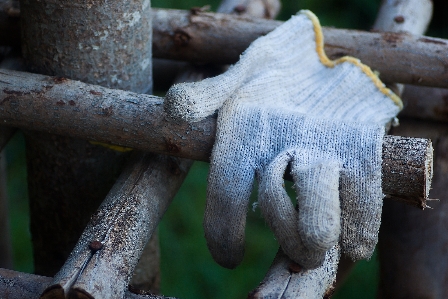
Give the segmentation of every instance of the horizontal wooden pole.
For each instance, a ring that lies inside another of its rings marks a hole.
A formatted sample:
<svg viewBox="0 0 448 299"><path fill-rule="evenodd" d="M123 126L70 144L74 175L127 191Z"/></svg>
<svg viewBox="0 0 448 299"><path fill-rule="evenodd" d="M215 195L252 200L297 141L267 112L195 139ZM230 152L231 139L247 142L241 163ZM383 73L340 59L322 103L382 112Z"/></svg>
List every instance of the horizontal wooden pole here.
<svg viewBox="0 0 448 299"><path fill-rule="evenodd" d="M188 11L182 10L153 9L153 56L157 58L163 58L201 63L228 64L234 63L239 59L239 55L257 38L266 34L282 24L283 22L251 17L204 12L197 10ZM448 88L448 41L444 39L402 33L380 32L369 32L354 30L328 28L324 27L323 31L325 39L325 51L330 58L336 58L347 55L356 57L369 66L380 73L380 77L383 81ZM19 10L9 10L9 6L0 6L0 45L18 45L20 41L20 29L18 20Z"/></svg>
<svg viewBox="0 0 448 299"><path fill-rule="evenodd" d="M67 79L7 70L0 70L0 123L7 126L42 131L124 146L150 152L161 153L195 160L208 161L214 143L216 127L216 115L196 123L176 122L168 120L163 110L163 98L101 87ZM383 165L383 193L402 198L406 201L422 208L426 207L425 201L428 194L432 165L432 149L430 140L414 138L403 138L398 141L393 137L386 137L384 144L389 153L385 160L388 165ZM413 150L412 152L396 150L405 145ZM418 184L415 188L402 188L407 184ZM411 175L416 176L411 181Z"/></svg>
<svg viewBox="0 0 448 299"><path fill-rule="evenodd" d="M241 53L257 38L266 34L282 24L282 22L269 20L202 12L193 12L178 10L153 9L153 53L155 57L190 61L202 63L216 63L227 64L234 63L238 60ZM448 87L448 40L404 33L374 32L329 28L323 27L325 50L330 59L348 55L356 57L373 69L379 71L382 81L442 87Z"/></svg>

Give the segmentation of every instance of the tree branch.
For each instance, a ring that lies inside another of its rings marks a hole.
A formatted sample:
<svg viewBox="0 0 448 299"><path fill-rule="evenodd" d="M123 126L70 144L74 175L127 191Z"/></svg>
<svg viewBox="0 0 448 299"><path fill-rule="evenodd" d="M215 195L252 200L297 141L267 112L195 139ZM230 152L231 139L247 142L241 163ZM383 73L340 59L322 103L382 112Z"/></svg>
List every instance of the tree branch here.
<svg viewBox="0 0 448 299"><path fill-rule="evenodd" d="M161 155L135 153L110 192L90 221L77 244L62 268L54 278L53 282L43 293L42 298L63 298L59 294L81 298L121 298L145 246L175 195L183 181L192 163L188 160Z"/></svg>
<svg viewBox="0 0 448 299"><path fill-rule="evenodd" d="M52 278L48 277L18 272L0 268L0 294L1 298L16 299L21 299L25 298L30 299L38 299L43 290L52 282ZM144 294L136 294L130 291L126 291L124 298L127 299L174 299L176 298Z"/></svg>
<svg viewBox="0 0 448 299"><path fill-rule="evenodd" d="M2 70L0 74L0 122L10 126L50 132L134 148L145 151L160 153L202 161L208 161L214 141L216 122L215 116L196 123L176 122L168 120L163 110L163 98L96 86L66 79L27 73ZM420 145L419 149L411 154L404 151L397 151L392 145L391 159L384 159L391 165L383 166L388 171L383 173L383 192L394 196L402 196L408 202L424 209L428 185L431 178L432 152L431 141L423 139L411 139ZM416 193L412 193L415 188L401 189L396 184L388 185L388 181L402 180L399 186L413 183L409 181L410 174L420 176L412 182L421 182ZM391 180L392 171L403 175L396 176ZM384 144L389 144L390 140L386 138ZM410 142L410 139L404 139L404 143ZM415 163L408 163L403 161L415 161ZM392 144L401 146L398 142Z"/></svg>
<svg viewBox="0 0 448 299"><path fill-rule="evenodd" d="M192 13L187 11L175 10L153 9L153 53L155 57L182 60L205 63L220 63L225 64L234 63L239 59L239 55L257 38L275 29L282 22L276 21L202 12ZM356 57L373 69L379 71L382 80L388 82L394 82L441 87L448 87L448 58L445 54L448 50L448 41L441 39L403 33L379 32L365 32L361 31L329 28L324 27L323 31L325 39L325 51L329 57L334 58L349 55Z"/></svg>
<svg viewBox="0 0 448 299"><path fill-rule="evenodd" d="M203 63L226 64L234 63L239 59L239 55L257 38L268 33L280 25L279 21L197 11L153 9L153 56L157 58L163 58ZM381 79L386 82L394 82L448 88L448 58L445 54L448 50L448 41L443 39L404 33L380 32L367 32L352 30L328 28L324 27L325 49L329 57L334 58L349 55L356 57L373 69L379 71ZM0 45L17 44L20 31L17 22L11 18L0 8Z"/></svg>

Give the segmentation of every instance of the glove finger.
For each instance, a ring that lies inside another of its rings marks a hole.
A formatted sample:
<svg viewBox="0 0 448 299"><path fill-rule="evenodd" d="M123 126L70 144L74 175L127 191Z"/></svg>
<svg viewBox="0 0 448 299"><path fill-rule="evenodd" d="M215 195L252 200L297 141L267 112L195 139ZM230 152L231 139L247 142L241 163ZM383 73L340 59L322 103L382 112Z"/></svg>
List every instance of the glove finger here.
<svg viewBox="0 0 448 299"><path fill-rule="evenodd" d="M339 181L340 163L333 161L324 161L308 166L302 166L300 162L295 160L292 162L291 173L295 182L295 187L297 196L299 233L304 244L310 250L326 251L337 244L341 230L341 213L339 199Z"/></svg>
<svg viewBox="0 0 448 299"><path fill-rule="evenodd" d="M259 175L259 206L264 217L273 232L286 255L294 261L305 268L310 269L318 267L322 265L325 255L325 250L311 250L304 245L298 230L298 215L289 197L284 188L283 176L287 166L291 160L294 153L286 151L277 156L267 167L265 171Z"/></svg>
<svg viewBox="0 0 448 299"><path fill-rule="evenodd" d="M240 263L243 258L244 252L244 237L246 217L254 176L254 170L250 163L228 159L224 156L215 153L215 155L221 159L220 163L211 163L208 182L207 199L204 218L204 229L208 247L215 261L222 266L228 268L234 268ZM213 157L212 161L217 161Z"/></svg>

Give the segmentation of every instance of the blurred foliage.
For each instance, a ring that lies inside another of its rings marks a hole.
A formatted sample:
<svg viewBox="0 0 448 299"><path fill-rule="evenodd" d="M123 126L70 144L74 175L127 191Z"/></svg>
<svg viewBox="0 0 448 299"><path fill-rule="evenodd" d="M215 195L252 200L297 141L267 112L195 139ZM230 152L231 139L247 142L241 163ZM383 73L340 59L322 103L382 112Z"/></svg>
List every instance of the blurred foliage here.
<svg viewBox="0 0 448 299"><path fill-rule="evenodd" d="M33 265L31 243L31 237L29 229L29 215L28 198L26 178L25 149L23 134L16 133L5 148L6 159L7 163L7 173L8 171L7 181L9 200L8 204L9 209L11 236L11 240L13 251L13 264L15 270L32 273L33 269Z"/></svg>
<svg viewBox="0 0 448 299"><path fill-rule="evenodd" d="M258 209L249 210L247 219L246 240L246 254L243 263L234 270L227 270L217 265L209 253L203 236L202 219L204 210L208 164L196 162L160 225L160 236L162 259L162 293L181 298L245 298L248 292L257 286L263 277L276 253L278 246L274 237L261 217ZM14 268L19 271L32 272L32 255L29 228L24 143L22 134L16 134L7 147L6 152L8 167L8 182L10 217L14 255ZM311 9L320 19L323 26L369 30L379 6L380 0L303 0L301 1L284 1L279 19L285 20L300 9ZM333 298L337 299L348 298L375 298L378 281L378 262L375 254L370 262L364 261L358 262L351 274ZM441 0L435 0L435 14L428 35L448 37L448 24L443 14L448 10L448 2ZM183 1L175 0L152 0L152 7L188 9L194 6L202 7L209 4L212 10L216 10L220 1L194 0Z"/></svg>

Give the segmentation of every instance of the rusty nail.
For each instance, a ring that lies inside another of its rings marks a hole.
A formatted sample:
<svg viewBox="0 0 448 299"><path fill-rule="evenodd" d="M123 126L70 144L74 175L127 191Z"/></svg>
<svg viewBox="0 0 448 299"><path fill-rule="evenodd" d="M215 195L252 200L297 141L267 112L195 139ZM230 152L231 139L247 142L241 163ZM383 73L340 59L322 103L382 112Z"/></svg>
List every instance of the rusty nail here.
<svg viewBox="0 0 448 299"><path fill-rule="evenodd" d="M239 13L244 13L246 10L246 6L242 5L238 5L234 7L234 12Z"/></svg>
<svg viewBox="0 0 448 299"><path fill-rule="evenodd" d="M290 272L294 273L298 273L298 272L302 271L302 267L296 263L295 262L291 262L288 267Z"/></svg>
<svg viewBox="0 0 448 299"><path fill-rule="evenodd" d="M402 15L399 15L394 17L394 21L397 23L403 23L405 19L404 18Z"/></svg>
<svg viewBox="0 0 448 299"><path fill-rule="evenodd" d="M89 247L90 250L94 253L100 250L101 248L102 250L103 244L99 241L95 240L95 241L90 242Z"/></svg>

